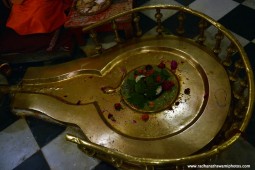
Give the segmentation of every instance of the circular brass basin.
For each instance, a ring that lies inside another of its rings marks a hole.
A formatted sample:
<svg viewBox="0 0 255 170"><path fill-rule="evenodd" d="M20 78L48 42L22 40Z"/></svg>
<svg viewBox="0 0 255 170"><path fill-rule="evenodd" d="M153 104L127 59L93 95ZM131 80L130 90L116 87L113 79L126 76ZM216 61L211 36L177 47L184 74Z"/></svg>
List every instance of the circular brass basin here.
<svg viewBox="0 0 255 170"><path fill-rule="evenodd" d="M128 57L123 60L123 65L130 65L130 71L142 65L151 64L156 65L163 61L169 63L173 60L179 63L175 74L178 78L178 86L179 94L176 99L175 95L172 100L176 102L169 101L169 106L155 113L148 112L149 121L144 121L143 118L144 114L141 114L141 109L135 109L129 105L125 106L123 103L123 109L117 112L112 105L115 103L121 102L122 95L119 93L110 94L117 97L117 99L107 102L101 102L102 108L105 108L102 115L103 119L109 127L121 135L138 140L149 140L154 141L162 139L166 139L182 133L186 129L195 124L201 115L205 110L209 97L209 83L204 69L190 56L183 52L175 49L164 47L149 47L138 48L132 51L132 57L127 53ZM190 89L190 93L185 94L185 89ZM217 94L225 96L226 94L224 90L221 94ZM122 74L117 70L116 70L117 74ZM170 68L170 63L166 65ZM112 115L111 119L108 115Z"/></svg>
<svg viewBox="0 0 255 170"><path fill-rule="evenodd" d="M179 92L179 81L176 75L169 68L165 66L166 64L162 62L157 66L148 65L139 67L129 72L125 77L121 85L120 93L126 105L138 112L147 113L156 113L166 109L172 109L172 105L176 100L178 96ZM147 71L145 68L149 66L153 68ZM141 91L142 94L136 92L136 89ZM165 68L159 68L161 63ZM164 91L164 87L169 89L165 90ZM168 61L167 65L171 65ZM145 93L150 93L150 97L149 95ZM137 106L137 104L141 105L143 106Z"/></svg>

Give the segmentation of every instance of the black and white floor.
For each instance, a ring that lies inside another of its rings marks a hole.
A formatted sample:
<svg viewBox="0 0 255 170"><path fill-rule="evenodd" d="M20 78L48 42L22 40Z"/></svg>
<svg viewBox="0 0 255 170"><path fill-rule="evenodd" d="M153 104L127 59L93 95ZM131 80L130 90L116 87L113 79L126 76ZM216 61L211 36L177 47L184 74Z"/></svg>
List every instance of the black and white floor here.
<svg viewBox="0 0 255 170"><path fill-rule="evenodd" d="M99 160L87 156L83 153L72 143L65 141L65 133L77 134L78 137L80 132L73 128L54 124L33 118L19 118L10 113L9 102L9 98L7 97L1 100L0 115L0 170L9 170L13 169L20 170L46 170L50 169L55 170L69 170L74 169L81 170L110 170L115 168ZM140 6L158 4L172 4L176 5L187 6L191 8L204 13L216 20L227 28L233 33L243 46L250 60L253 70L255 70L255 0L134 0L137 7ZM245 133L245 139L241 138L218 159L218 164L247 164L251 165L251 169L255 169L255 116L254 114ZM148 32L156 26L155 19L148 13L144 13L142 17L146 17L146 30ZM171 20L172 14L168 16L164 15L165 20ZM13 77L12 82L19 81ZM5 81L0 77L1 82ZM23 70L21 69L21 75Z"/></svg>

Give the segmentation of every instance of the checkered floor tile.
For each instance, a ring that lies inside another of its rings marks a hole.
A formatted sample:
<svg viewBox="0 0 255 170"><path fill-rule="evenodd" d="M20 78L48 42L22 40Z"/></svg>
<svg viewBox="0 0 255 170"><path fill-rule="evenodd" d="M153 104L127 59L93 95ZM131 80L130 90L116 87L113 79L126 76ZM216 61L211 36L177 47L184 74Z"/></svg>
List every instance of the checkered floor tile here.
<svg viewBox="0 0 255 170"><path fill-rule="evenodd" d="M33 118L32 117L20 118L10 113L10 97L5 94L0 100L0 170L9 170L13 169L20 170L29 170L40 169L45 170L49 169L56 170L68 170L72 169L83 170L114 170L117 169L108 164L96 159L90 157L81 152L73 143L70 143L65 140L65 134L70 133L82 137L83 135L77 128L60 125ZM159 4L170 4L190 7L195 10L202 12L216 20L231 31L239 41L246 51L254 71L255 69L255 0L135 0L134 5L136 7ZM254 170L255 168L255 115L254 113L244 136L225 152L216 162L219 164L250 164ZM153 13L145 12L140 12L143 23L141 24L145 34L150 34L151 30L155 30L156 20ZM162 10L163 16L162 23L165 28L176 28L178 12L174 12L170 13ZM188 37L195 38L198 34L198 30L190 26L193 23L199 23L198 18L186 15L188 22L185 23L186 33ZM26 68L18 67L15 71L17 72L16 76L9 79L9 83L16 84L22 77ZM215 30L208 25L206 36L210 38L216 34ZM0 84L6 83L4 77L0 77Z"/></svg>

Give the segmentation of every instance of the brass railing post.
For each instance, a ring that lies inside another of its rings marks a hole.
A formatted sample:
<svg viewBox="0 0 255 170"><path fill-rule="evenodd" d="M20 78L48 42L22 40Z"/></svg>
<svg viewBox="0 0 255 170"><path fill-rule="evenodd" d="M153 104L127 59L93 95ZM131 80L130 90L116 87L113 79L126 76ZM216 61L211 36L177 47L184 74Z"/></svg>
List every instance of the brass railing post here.
<svg viewBox="0 0 255 170"><path fill-rule="evenodd" d="M163 31L161 20L162 16L163 16L162 13L161 13L159 8L156 8L156 12L155 17L157 21L157 26L156 30L159 36L160 35L161 35Z"/></svg>
<svg viewBox="0 0 255 170"><path fill-rule="evenodd" d="M136 14L138 13L134 13L134 19L133 20L135 25L136 31L136 36L140 37L142 35L142 31L140 25L139 21L140 23L140 16Z"/></svg>
<svg viewBox="0 0 255 170"><path fill-rule="evenodd" d="M206 38L204 34L205 30L205 29L207 25L206 21L203 19L201 19L198 26L199 28L199 32L200 32L198 37L197 42L202 45L203 45Z"/></svg>
<svg viewBox="0 0 255 170"><path fill-rule="evenodd" d="M118 43L122 42L121 41L117 28L117 25L115 20L112 20L112 27L114 31L115 35L115 41Z"/></svg>
<svg viewBox="0 0 255 170"><path fill-rule="evenodd" d="M96 31L93 29L90 30L90 35L96 46L95 48L97 53L99 54L102 53L103 47L102 49L102 44L99 43Z"/></svg>
<svg viewBox="0 0 255 170"><path fill-rule="evenodd" d="M178 28L176 30L179 35L183 35L185 32L184 28L184 24L185 16L183 11L180 11L179 16L178 14L178 19L179 23Z"/></svg>
<svg viewBox="0 0 255 170"><path fill-rule="evenodd" d="M215 45L213 49L214 54L218 57L220 52L221 52L221 43L224 37L223 33L219 30L218 30L217 34L215 36L216 41Z"/></svg>

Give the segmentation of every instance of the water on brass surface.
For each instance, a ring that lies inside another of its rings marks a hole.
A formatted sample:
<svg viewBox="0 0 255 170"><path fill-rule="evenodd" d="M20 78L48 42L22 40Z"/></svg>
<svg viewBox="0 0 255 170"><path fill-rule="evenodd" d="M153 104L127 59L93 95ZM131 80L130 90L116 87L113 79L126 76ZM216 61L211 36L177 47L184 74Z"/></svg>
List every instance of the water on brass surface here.
<svg viewBox="0 0 255 170"><path fill-rule="evenodd" d="M167 38L157 38L145 39L138 42L130 43L116 50L106 52L99 57L91 58L84 58L53 67L37 68L33 68L29 69L24 78L23 83L19 88L15 95L13 102L13 107L15 111L33 110L44 114L54 119L64 122L78 125L86 135L90 141L108 148L117 150L127 154L140 157L163 158L175 158L188 155L200 149L212 140L222 126L226 118L230 103L230 88L227 74L222 66L213 58L213 54L189 41L173 37ZM170 107L155 113L150 113L149 117L146 121L142 118L143 114L131 108L122 102L122 97L118 89L123 79L123 75L140 66L149 64L156 65L163 61L169 69L172 60L178 62L178 67L175 73L179 82L179 94L175 101ZM114 103L122 103L123 110L115 110ZM111 93L104 93L104 87L114 87Z"/></svg>

